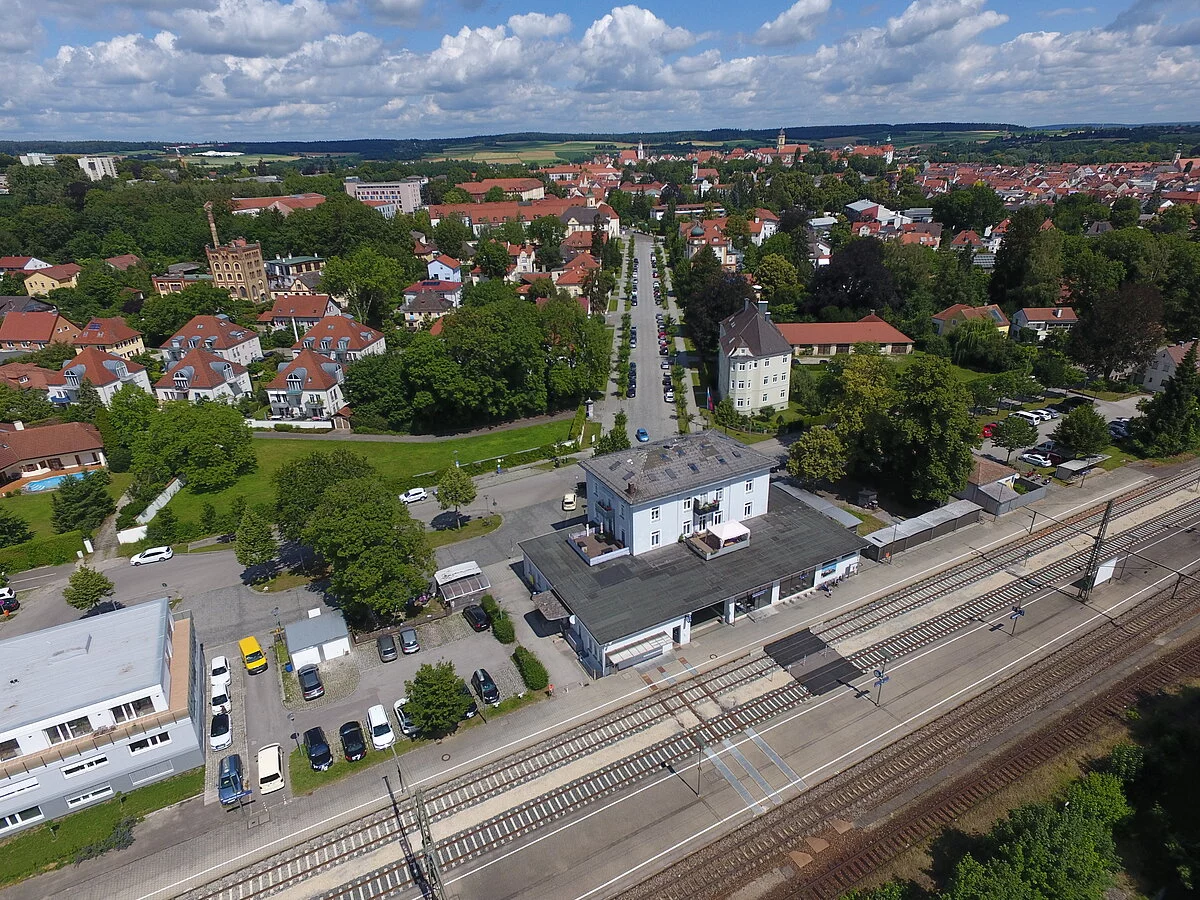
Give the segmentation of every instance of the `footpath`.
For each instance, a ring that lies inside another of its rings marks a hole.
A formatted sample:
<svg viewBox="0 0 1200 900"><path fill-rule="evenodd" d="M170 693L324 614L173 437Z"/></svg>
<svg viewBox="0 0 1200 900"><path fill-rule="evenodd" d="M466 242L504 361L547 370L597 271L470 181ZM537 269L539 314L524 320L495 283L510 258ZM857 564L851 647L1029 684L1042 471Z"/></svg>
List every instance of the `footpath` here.
<svg viewBox="0 0 1200 900"><path fill-rule="evenodd" d="M742 620L731 626L715 622L693 631L693 642L677 651L677 657L655 660L654 664L593 681L580 667L571 668L559 638L538 638L528 629L524 614L533 609L526 593L506 594L506 602L522 641L546 658L554 657L555 695L439 742L423 746L399 756L397 766L383 765L359 772L311 796L254 802L247 813L204 806L199 798L153 814L135 830L136 841L131 848L36 878L7 889L4 897L19 900L71 894L77 900L145 900L172 897L308 839L325 835L355 818L390 805L389 788L396 789L396 775L402 779L402 795L469 771L632 701L664 681L674 682L758 650L766 642L887 594L956 563L978 556L1030 530L1031 514L1024 509L998 521L986 521L900 555L889 565L865 562L861 571L828 596L816 591L779 606L757 621ZM1037 507L1037 528L1172 472L1132 466L1088 479L1085 487L1056 489ZM514 470L484 478L516 480L534 472Z"/></svg>

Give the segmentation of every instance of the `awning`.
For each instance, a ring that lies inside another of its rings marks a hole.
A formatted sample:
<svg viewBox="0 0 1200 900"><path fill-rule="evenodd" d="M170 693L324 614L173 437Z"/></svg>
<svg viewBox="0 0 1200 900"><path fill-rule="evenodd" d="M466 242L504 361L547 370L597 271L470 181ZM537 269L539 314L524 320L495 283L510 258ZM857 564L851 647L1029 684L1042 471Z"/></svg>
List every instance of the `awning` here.
<svg viewBox="0 0 1200 900"><path fill-rule="evenodd" d="M535 606L545 619L549 621L557 621L568 618L571 614L552 591L545 591L533 595L532 600Z"/></svg>
<svg viewBox="0 0 1200 900"><path fill-rule="evenodd" d="M749 529L735 521L713 524L708 527L708 531L720 540L722 544L732 541L736 541L749 536Z"/></svg>
<svg viewBox="0 0 1200 900"><path fill-rule="evenodd" d="M452 603L459 599L488 591L491 586L486 574L481 573L465 577L439 586L440 593L444 599Z"/></svg>
<svg viewBox="0 0 1200 900"><path fill-rule="evenodd" d="M670 633L660 633L606 654L609 663L617 668L623 668L631 664L659 655L668 647L672 645L673 641Z"/></svg>

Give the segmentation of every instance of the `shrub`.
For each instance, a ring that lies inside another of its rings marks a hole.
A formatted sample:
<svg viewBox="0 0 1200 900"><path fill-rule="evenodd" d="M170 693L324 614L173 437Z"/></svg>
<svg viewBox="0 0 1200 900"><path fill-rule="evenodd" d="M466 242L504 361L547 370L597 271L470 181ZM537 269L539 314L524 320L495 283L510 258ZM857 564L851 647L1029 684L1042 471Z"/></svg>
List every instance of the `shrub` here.
<svg viewBox="0 0 1200 900"><path fill-rule="evenodd" d="M294 429L292 424L282 423L278 423L274 425L274 430L278 432L292 432Z"/></svg>
<svg viewBox="0 0 1200 900"><path fill-rule="evenodd" d="M480 605L489 616L493 618L500 614L499 607L493 595L489 594L483 595L480 601Z"/></svg>
<svg viewBox="0 0 1200 900"><path fill-rule="evenodd" d="M507 613L500 611L498 616L492 618L492 631L495 638L503 644L511 644L515 642L515 632L514 627Z"/></svg>
<svg viewBox="0 0 1200 900"><path fill-rule="evenodd" d="M544 666L534 653L519 644L511 656L527 688L532 691L538 691L546 689L549 683L548 673Z"/></svg>
<svg viewBox="0 0 1200 900"><path fill-rule="evenodd" d="M121 850L126 849L134 843L133 828L137 820L132 817L126 816L118 820L110 834L102 840L81 848L74 854L74 863L77 867L82 862L102 855L110 850Z"/></svg>
<svg viewBox="0 0 1200 900"><path fill-rule="evenodd" d="M51 537L29 541L23 544L0 550L0 569L8 573L12 573L48 565L60 565L74 560L76 551L83 549L83 534L78 531L71 531Z"/></svg>

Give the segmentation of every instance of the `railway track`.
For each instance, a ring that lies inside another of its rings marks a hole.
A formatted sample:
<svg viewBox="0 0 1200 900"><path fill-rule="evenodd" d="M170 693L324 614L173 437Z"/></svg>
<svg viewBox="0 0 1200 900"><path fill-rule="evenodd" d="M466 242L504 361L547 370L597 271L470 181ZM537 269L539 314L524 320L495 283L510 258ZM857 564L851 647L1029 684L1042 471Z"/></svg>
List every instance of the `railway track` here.
<svg viewBox="0 0 1200 900"><path fill-rule="evenodd" d="M1019 726L1029 715L1081 688L1105 670L1145 648L1161 634L1191 621L1200 611L1200 595L1194 587L1182 590L1165 589L1107 625L1091 630L1077 640L908 735L873 753L869 758L815 786L621 894L623 900L716 900L784 863L790 850L803 848L803 838L823 831L831 819L855 820L886 804L903 798L912 787L938 777L970 755ZM855 882L887 852L897 852L903 845L883 836L866 845L820 887L816 871L803 870L789 887L788 897L836 897L844 886ZM1038 752L1042 758L1077 739L1081 728L1093 727L1137 692L1135 678L1096 708L1082 707L1078 719L1067 718L1059 736L1048 736ZM1200 641L1191 644L1185 655L1163 662L1143 684L1200 668ZM929 828L973 802L983 784L948 799L945 808L930 809ZM1016 778L1035 762L1012 763L1007 777ZM966 779L967 786L982 782L983 774Z"/></svg>
<svg viewBox="0 0 1200 900"><path fill-rule="evenodd" d="M1106 504L1097 504L1033 534L1009 542L985 555L959 564L893 593L834 617L812 630L826 642L832 644L862 633L882 622L907 614L954 591L967 586L1010 565L1022 563L1034 554L1062 543L1069 537L1100 524ZM1114 517L1124 516L1198 481L1200 468L1193 466L1173 477L1136 488L1123 494L1114 500Z"/></svg>

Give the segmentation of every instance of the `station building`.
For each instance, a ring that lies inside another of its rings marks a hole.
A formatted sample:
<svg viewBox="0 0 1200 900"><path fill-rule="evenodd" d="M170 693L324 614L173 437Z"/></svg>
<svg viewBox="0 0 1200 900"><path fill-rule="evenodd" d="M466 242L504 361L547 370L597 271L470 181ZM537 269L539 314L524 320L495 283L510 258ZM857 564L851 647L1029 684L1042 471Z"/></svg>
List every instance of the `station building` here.
<svg viewBox="0 0 1200 900"><path fill-rule="evenodd" d="M793 596L817 589L827 582L857 572L864 542L851 530L819 513L770 481L774 461L722 433L709 431L670 438L595 457L580 464L586 473L587 521L578 526L522 542L523 573L543 616L558 623L587 668L600 676L656 657L690 641L692 627L717 619L729 624Z"/></svg>

